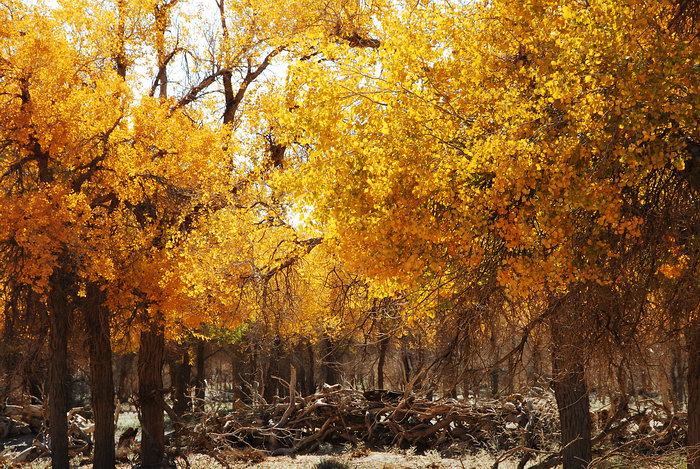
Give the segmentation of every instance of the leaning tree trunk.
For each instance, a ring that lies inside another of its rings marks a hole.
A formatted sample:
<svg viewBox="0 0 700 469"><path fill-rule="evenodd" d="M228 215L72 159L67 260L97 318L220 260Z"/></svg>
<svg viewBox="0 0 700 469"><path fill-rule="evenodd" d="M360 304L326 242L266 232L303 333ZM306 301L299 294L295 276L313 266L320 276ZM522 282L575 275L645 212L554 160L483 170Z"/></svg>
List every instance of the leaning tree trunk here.
<svg viewBox="0 0 700 469"><path fill-rule="evenodd" d="M592 451L591 434L592 424L589 409L589 396L585 376L581 350L577 345L576 323L573 319L569 321L563 315L554 319L552 323L552 358L553 386L560 419L563 469L583 469L587 468L592 458Z"/></svg>
<svg viewBox="0 0 700 469"><path fill-rule="evenodd" d="M48 311L50 328L49 345L50 353L49 376L49 431L52 469L69 469L67 414L68 346L69 320L71 309L65 289L65 279L56 271L50 278L51 287L48 297Z"/></svg>
<svg viewBox="0 0 700 469"><path fill-rule="evenodd" d="M688 422L687 447L688 447L687 464L687 469L700 469L700 318L696 318L689 324L687 336L688 356L687 383L688 387L688 406L687 410Z"/></svg>
<svg viewBox="0 0 700 469"><path fill-rule="evenodd" d="M91 402L95 423L93 465L93 469L113 469L115 465L115 459L114 384L112 366L112 352L110 338L110 321L109 310L104 306L105 298L104 292L96 285L91 284L88 288L84 310L85 318L88 330L88 338L90 358L91 382Z"/></svg>
<svg viewBox="0 0 700 469"><path fill-rule="evenodd" d="M164 462L164 421L162 372L164 357L164 335L163 326L152 322L140 335L140 344L138 372L139 376L139 397L141 413L141 427L142 431L141 448L141 469L160 468Z"/></svg>

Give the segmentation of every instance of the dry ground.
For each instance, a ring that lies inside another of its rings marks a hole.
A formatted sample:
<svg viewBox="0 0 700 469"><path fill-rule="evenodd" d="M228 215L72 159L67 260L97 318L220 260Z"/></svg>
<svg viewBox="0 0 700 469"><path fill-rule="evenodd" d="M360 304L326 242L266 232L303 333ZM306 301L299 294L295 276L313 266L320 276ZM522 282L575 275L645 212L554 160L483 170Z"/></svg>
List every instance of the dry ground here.
<svg viewBox="0 0 700 469"><path fill-rule="evenodd" d="M410 455L382 452L371 452L361 457L353 457L341 455L332 457L334 459L346 462L351 469L491 469L494 459L487 455L468 456L461 460L441 458L437 455ZM256 463L248 462L241 462L229 463L232 469L252 468L257 469L313 469L314 465L323 460L332 458L330 456L304 455L293 458L286 456L270 457L261 462ZM188 458L192 469L224 469L224 467L213 459L205 455L193 455ZM29 469L46 469L50 467L48 460L41 460L21 467ZM508 463L502 463L499 468L506 469L514 469L517 465ZM132 468L132 464L123 464L118 467L124 469ZM88 469L92 467L90 464L78 466L82 469ZM185 464L181 463L177 466L184 468Z"/></svg>
<svg viewBox="0 0 700 469"><path fill-rule="evenodd" d="M345 462L353 469L491 469L494 459L487 455L467 456L461 460L442 458L437 454L420 455L411 455L382 452L371 452L362 457L336 456L331 458ZM318 462L332 457L313 455L304 455L293 458L289 457L271 457L262 462L256 463L238 463L231 466L236 468L277 469L287 468L306 469L312 469ZM209 467L219 469L220 465L203 455L192 456L193 467ZM504 463L499 466L504 469L514 469L517 465Z"/></svg>

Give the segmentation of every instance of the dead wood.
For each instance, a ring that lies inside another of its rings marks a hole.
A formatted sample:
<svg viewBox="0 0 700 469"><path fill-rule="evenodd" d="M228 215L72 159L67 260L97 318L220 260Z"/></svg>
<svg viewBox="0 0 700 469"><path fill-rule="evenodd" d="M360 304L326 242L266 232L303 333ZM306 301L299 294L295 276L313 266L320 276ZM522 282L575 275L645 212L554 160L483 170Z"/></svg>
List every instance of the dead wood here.
<svg viewBox="0 0 700 469"><path fill-rule="evenodd" d="M422 450L433 449L447 453L488 451L500 461L507 457L518 457L522 468L536 455L548 455L533 467L553 467L559 459L558 434L559 430L556 405L552 396L526 397L518 394L501 399L480 401L449 399L433 400L412 392L391 393L384 390L358 391L343 389L338 385L326 386L314 394L303 397L294 392L296 375L291 373L289 398L240 407L229 414L201 414L192 421L198 422L182 429L181 443L190 451L213 451L229 452L238 448L252 448L272 454L293 454L313 452L324 444L337 445L348 444L370 448L385 449L394 446ZM683 415L664 414L667 409L651 406L632 415L617 414L600 429L595 441L602 447L598 452L604 454L603 445L622 445L633 450L658 451L680 447L684 438Z"/></svg>

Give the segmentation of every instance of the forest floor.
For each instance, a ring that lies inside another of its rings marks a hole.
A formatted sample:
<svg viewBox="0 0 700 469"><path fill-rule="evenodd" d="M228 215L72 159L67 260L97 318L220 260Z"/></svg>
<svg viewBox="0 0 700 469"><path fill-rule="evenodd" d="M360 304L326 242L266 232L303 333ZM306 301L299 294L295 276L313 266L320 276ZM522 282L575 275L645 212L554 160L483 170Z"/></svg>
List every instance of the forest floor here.
<svg viewBox="0 0 700 469"><path fill-rule="evenodd" d="M245 468L270 469L313 469L320 461L331 460L345 463L351 469L493 469L497 456L492 452L473 452L478 450L462 441L446 447L442 453L435 449L417 453L414 448L370 450L361 445L333 445L322 442L315 453L292 456L267 456L268 453L250 448L221 448L216 457L208 455L188 452L187 461L182 457L175 459L176 467L183 469L240 469ZM686 466L681 448L670 448L668 452L646 457L629 448L624 454L610 454L609 458L596 464L597 469L682 469ZM31 446L33 435L23 435L18 437L0 441L0 449L10 450L5 456L11 461L12 454ZM136 412L130 407L120 413L117 428L117 436L129 428L140 426ZM118 465L119 469L132 469L138 460L138 438L135 443L129 450L128 461ZM28 464L4 466L0 460L0 467L22 467L34 469L48 469L50 464L46 457ZM92 467L88 458L75 457L71 466L88 469ZM515 469L518 465L518 460L508 459L498 465L498 469ZM172 429L169 419L165 419L168 432ZM532 459L527 465L538 463L538 459ZM191 448L193 452L202 451Z"/></svg>
<svg viewBox="0 0 700 469"><path fill-rule="evenodd" d="M325 455L301 455L296 457L282 456L268 457L259 462L233 461L227 461L229 469L241 469L245 468L258 469L314 469L315 465L322 461L331 459L346 463L350 469L492 469L495 457L486 453L466 456L460 459L442 458L436 453L420 455L391 452L370 452L363 456L355 456L349 453L331 456ZM668 463L659 465L613 461L595 466L600 469L685 469L685 462L679 459L674 463ZM211 457L200 453L188 456L189 469L223 469L227 468ZM31 469L50 469L50 463L48 459L41 459L25 465L16 465L11 467ZM516 460L500 462L499 469L514 469L518 466ZM82 469L90 469L93 465L79 462L76 458L74 467ZM117 465L118 469L130 469L135 466L132 462ZM185 461L179 461L176 467L186 469Z"/></svg>
<svg viewBox="0 0 700 469"><path fill-rule="evenodd" d="M315 465L322 461L330 459L344 462L352 469L490 469L493 465L493 457L486 454L482 455L466 456L462 459L441 458L438 454L416 455L387 452L371 452L358 458L350 455L339 455L331 457L323 455L301 455L296 457L282 456L269 457L259 462L229 462L229 468L234 469L250 468L255 469L313 469ZM198 454L187 457L191 469L224 469L225 467L209 456ZM12 467L23 467L29 469L48 469L51 465L47 459L41 459L25 465ZM498 467L502 469L512 469L516 468L516 463L503 462ZM121 469L129 469L134 465L130 463L117 465ZM75 464L82 469L90 469L92 464ZM178 462L177 467L185 467L184 462Z"/></svg>
<svg viewBox="0 0 700 469"><path fill-rule="evenodd" d="M321 461L331 459L345 462L351 469L491 469L493 465L493 457L485 454L465 457L461 459L442 458L437 452L433 454L419 455L403 454L391 452L370 452L363 456L341 455L332 457L317 455L303 455L295 457L270 457L258 463L243 462L231 464L231 468L280 469L284 468L305 469L311 469ZM217 468L223 467L205 455L195 455L190 458L192 469ZM516 463L502 463L499 467L503 469L515 469Z"/></svg>

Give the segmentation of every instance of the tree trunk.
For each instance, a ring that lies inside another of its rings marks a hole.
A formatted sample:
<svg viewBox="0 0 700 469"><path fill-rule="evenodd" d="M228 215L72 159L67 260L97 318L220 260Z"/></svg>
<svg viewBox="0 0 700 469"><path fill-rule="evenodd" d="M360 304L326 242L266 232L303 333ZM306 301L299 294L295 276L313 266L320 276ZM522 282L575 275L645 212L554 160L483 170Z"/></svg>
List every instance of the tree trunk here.
<svg viewBox="0 0 700 469"><path fill-rule="evenodd" d="M188 411L190 402L187 395L187 390L191 377L191 366L189 362L189 352L186 346L183 348L180 360L173 360L170 365L171 379L171 384L173 387L173 409L176 414L181 416Z"/></svg>
<svg viewBox="0 0 700 469"><path fill-rule="evenodd" d="M306 343L308 362L308 373L307 382L306 395L313 395L316 389L315 374L315 354L313 346L310 341Z"/></svg>
<svg viewBox="0 0 700 469"><path fill-rule="evenodd" d="M336 358L336 354L335 346L327 335L324 335L321 342L322 350L322 358L323 378L326 384L331 385L338 384L340 381L339 364Z"/></svg>
<svg viewBox="0 0 700 469"><path fill-rule="evenodd" d="M105 296L97 285L91 284L88 288L84 311L88 332L88 341L90 357L91 383L91 401L95 423L93 465L93 469L113 469L115 465L115 458L114 385L112 367L112 352L110 338L110 319L108 309L104 306Z"/></svg>
<svg viewBox="0 0 700 469"><path fill-rule="evenodd" d="M49 431L52 469L69 469L67 414L68 346L69 325L71 308L68 302L68 296L65 290L65 279L61 278L60 272L55 272L50 279L51 287L48 297L48 303L50 330L49 344L50 352L49 377Z"/></svg>
<svg viewBox="0 0 700 469"><path fill-rule="evenodd" d="M160 468L164 462L164 410L162 405L163 393L162 371L164 356L164 333L162 325L152 323L140 333L140 344L138 372L139 376L139 399L140 403L142 436L141 443L141 469Z"/></svg>
<svg viewBox="0 0 700 469"><path fill-rule="evenodd" d="M307 381L307 371L304 362L304 356L305 346L303 342L300 342L294 347L293 356L289 357L290 365L294 366L297 371L297 380L296 389L302 397L304 396L308 386Z"/></svg>
<svg viewBox="0 0 700 469"><path fill-rule="evenodd" d="M268 402L272 402L276 396L285 397L288 390L277 378L288 380L288 374L289 364L287 364L287 355L282 348L281 340L276 337L270 348L269 353L270 354L264 383L265 383L263 398Z"/></svg>
<svg viewBox="0 0 700 469"><path fill-rule="evenodd" d="M232 393L233 401L239 400L242 402L246 402L246 397L244 381L245 366L241 351L239 349L239 344L234 344L229 348L232 379Z"/></svg>
<svg viewBox="0 0 700 469"><path fill-rule="evenodd" d="M687 438L688 456L687 469L700 469L700 319L696 318L689 324L687 336L688 356L687 383L688 401L687 415L688 413L688 431Z"/></svg>
<svg viewBox="0 0 700 469"><path fill-rule="evenodd" d="M499 387L500 381L499 377L500 373L500 368L494 368L489 372L490 380L490 391L492 398L498 395L500 390Z"/></svg>
<svg viewBox="0 0 700 469"><path fill-rule="evenodd" d="M194 409L199 412L203 412L205 408L206 390L206 343L202 340L198 338L195 348L195 368L196 374L194 382Z"/></svg>
<svg viewBox="0 0 700 469"><path fill-rule="evenodd" d="M266 402L271 403L277 393L277 387L278 381L272 377L275 376L279 376L279 362L280 358L277 352L276 344L273 344L271 350L268 350L268 355L266 360L267 364L264 371L263 388L262 395L263 393L263 398Z"/></svg>
<svg viewBox="0 0 700 469"><path fill-rule="evenodd" d="M377 389L384 389L384 371L386 359L387 352L390 340L390 336L383 332L379 342L379 354L377 368Z"/></svg>
<svg viewBox="0 0 700 469"><path fill-rule="evenodd" d="M672 344L671 383L671 396L674 412L681 412L685 403L685 387L687 379L686 376L686 368L681 345L675 342Z"/></svg>
<svg viewBox="0 0 700 469"><path fill-rule="evenodd" d="M563 465L563 469L583 469L587 468L592 458L591 429L592 425L589 409L589 396L584 371L584 366L581 356L582 352L576 345L575 321L569 321L565 325L566 317L559 317L554 319L552 327L552 335L553 351L552 355L553 375L553 385L560 418Z"/></svg>
<svg viewBox="0 0 700 469"><path fill-rule="evenodd" d="M401 356L401 360L402 370L403 374L404 386L406 386L410 383L412 376L412 370L411 359L409 353L408 348L405 337L402 339Z"/></svg>

